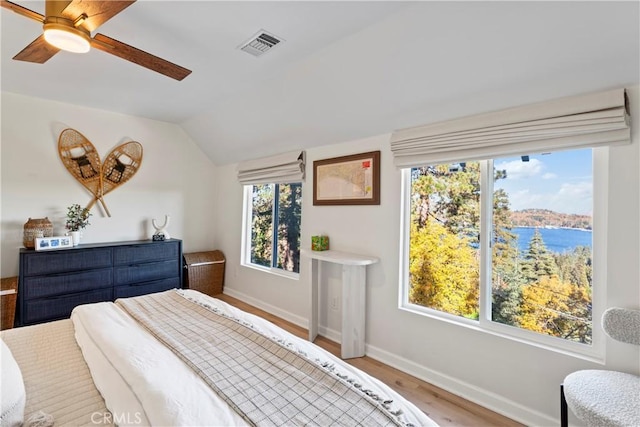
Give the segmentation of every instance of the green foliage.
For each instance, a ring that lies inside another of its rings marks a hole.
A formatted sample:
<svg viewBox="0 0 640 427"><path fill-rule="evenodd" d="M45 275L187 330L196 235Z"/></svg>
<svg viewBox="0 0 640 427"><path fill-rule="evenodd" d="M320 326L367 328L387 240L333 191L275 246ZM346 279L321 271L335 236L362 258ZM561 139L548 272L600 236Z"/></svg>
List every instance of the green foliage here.
<svg viewBox="0 0 640 427"><path fill-rule="evenodd" d="M526 253L525 258L521 265L521 273L525 281L528 283L534 282L545 276L548 277L554 277L558 275L558 267L551 253L547 250L539 230L536 228L532 237L529 243L528 250Z"/></svg>
<svg viewBox="0 0 640 427"><path fill-rule="evenodd" d="M252 197L251 259L252 263L268 267L276 266L287 271L299 272L300 253L301 191L301 184L284 184L274 185L267 184L263 185L254 185Z"/></svg>
<svg viewBox="0 0 640 427"><path fill-rule="evenodd" d="M576 286L587 288L592 282L591 248L580 246L570 253L555 254L553 255L561 280L568 282Z"/></svg>
<svg viewBox="0 0 640 427"><path fill-rule="evenodd" d="M252 225L251 229L252 233L251 242L251 262L260 265L267 267L271 267L273 226L273 197L274 189L272 185L253 185L252 208Z"/></svg>
<svg viewBox="0 0 640 427"><path fill-rule="evenodd" d="M67 208L66 221L65 227L70 231L78 231L83 229L87 226L90 225L89 221L89 217L92 215L88 209L82 207L78 204L73 204Z"/></svg>
<svg viewBox="0 0 640 427"><path fill-rule="evenodd" d="M494 192L493 208L492 275L492 320L511 325L515 325L519 316L522 299L521 287L522 282L518 266L518 259L517 236L511 231L513 227L510 212L508 195L503 189L499 189ZM501 179L506 177L506 173L502 171L496 171L495 179Z"/></svg>
<svg viewBox="0 0 640 427"><path fill-rule="evenodd" d="M417 176L413 183L413 195L420 195L414 202L412 209L413 217L419 227L423 227L429 217L440 222L453 234L467 237L475 245L479 240L480 188L479 180L480 172L480 167L478 162L466 163L456 171L452 171L449 165L444 164L422 168L414 170Z"/></svg>
<svg viewBox="0 0 640 427"><path fill-rule="evenodd" d="M301 216L302 188L301 184L281 184L279 187L279 210L278 214L279 218L278 225L278 258L277 263L278 267L288 271L299 272L300 254L300 232Z"/></svg>

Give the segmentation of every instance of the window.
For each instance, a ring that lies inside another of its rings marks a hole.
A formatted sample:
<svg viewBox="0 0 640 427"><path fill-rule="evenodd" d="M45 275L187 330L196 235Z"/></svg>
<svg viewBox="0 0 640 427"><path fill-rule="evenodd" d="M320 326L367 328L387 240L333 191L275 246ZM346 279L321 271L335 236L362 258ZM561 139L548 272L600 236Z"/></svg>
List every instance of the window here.
<svg viewBox="0 0 640 427"><path fill-rule="evenodd" d="M402 305L408 308L525 337L537 336L534 340L546 343L562 341L592 344L593 246L593 149L582 149L481 161L431 165L405 170L405 235L407 243L403 257L404 283Z"/></svg>
<svg viewBox="0 0 640 427"><path fill-rule="evenodd" d="M243 264L266 269L275 269L282 272L299 273L300 253L300 226L302 197L301 193L302 187L299 182L289 184L273 184L249 185L245 186L245 226L243 242Z"/></svg>

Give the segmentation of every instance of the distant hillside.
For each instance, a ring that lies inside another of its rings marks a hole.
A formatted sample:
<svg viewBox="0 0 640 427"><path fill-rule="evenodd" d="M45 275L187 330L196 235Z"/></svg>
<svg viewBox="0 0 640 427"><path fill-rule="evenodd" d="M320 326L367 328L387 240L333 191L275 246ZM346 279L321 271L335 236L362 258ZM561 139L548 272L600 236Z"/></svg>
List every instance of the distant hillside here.
<svg viewBox="0 0 640 427"><path fill-rule="evenodd" d="M515 227L543 227L547 226L569 228L592 229L592 217L587 215L565 214L543 209L524 209L526 210L515 211L511 213L511 218L512 222Z"/></svg>

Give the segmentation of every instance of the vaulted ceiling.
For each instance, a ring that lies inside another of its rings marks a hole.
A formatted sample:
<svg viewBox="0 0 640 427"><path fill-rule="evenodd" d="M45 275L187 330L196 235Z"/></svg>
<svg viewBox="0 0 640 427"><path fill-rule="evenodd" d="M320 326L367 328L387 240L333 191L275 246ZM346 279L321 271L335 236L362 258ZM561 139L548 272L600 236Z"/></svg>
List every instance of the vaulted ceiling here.
<svg viewBox="0 0 640 427"><path fill-rule="evenodd" d="M575 94L640 83L640 2L527 2L273 1L139 1L99 27L99 32L192 70L192 74L180 82L94 49L84 55L61 52L43 65L10 59L43 31L39 24L2 8L1 14L1 90L164 121L178 123L217 165L301 148L342 142L449 118ZM285 40L259 58L250 55L237 48L261 29ZM18 4L44 14L44 1L14 1Z"/></svg>

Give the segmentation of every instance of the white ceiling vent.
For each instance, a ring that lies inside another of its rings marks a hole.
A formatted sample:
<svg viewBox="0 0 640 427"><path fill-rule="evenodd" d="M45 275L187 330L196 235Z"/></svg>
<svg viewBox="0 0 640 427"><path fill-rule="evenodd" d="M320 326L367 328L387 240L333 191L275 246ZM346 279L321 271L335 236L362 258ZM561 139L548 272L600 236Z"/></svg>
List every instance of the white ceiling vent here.
<svg viewBox="0 0 640 427"><path fill-rule="evenodd" d="M250 39L239 46L239 49L248 53L254 56L258 57L270 50L278 44L284 40L278 37L263 30L260 30L253 36Z"/></svg>

